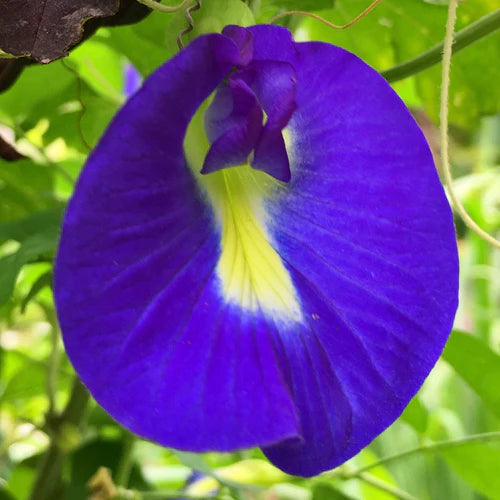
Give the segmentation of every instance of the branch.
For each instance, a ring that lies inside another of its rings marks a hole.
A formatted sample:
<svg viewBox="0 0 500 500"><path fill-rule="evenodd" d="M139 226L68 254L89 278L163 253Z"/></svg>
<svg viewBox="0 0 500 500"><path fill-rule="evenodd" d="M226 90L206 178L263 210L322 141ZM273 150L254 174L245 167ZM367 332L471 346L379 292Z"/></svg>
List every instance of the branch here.
<svg viewBox="0 0 500 500"><path fill-rule="evenodd" d="M64 462L68 450L63 441L64 435L64 428L68 426L79 427L85 419L87 406L89 399L89 393L77 377L75 378L69 400L62 414L53 422L47 422L53 426L49 447L45 453L39 465L37 475L30 496L30 500L53 500L57 495L61 488L61 475Z"/></svg>

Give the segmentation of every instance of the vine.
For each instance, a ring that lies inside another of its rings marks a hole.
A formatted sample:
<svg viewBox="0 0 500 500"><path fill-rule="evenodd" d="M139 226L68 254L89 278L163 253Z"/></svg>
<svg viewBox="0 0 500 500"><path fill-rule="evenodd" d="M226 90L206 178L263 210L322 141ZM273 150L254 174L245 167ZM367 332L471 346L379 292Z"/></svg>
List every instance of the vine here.
<svg viewBox="0 0 500 500"><path fill-rule="evenodd" d="M341 30L346 29L350 27L356 23L364 17L378 5L382 0L376 0L371 4L363 11L351 21L344 25L336 25L316 14L305 11L297 10L292 10L281 13L276 15L269 20L270 25L281 18L293 15L299 15L312 18L333 29Z"/></svg>
<svg viewBox="0 0 500 500"><path fill-rule="evenodd" d="M449 153L448 122L449 98L449 93L451 66L451 60L454 37L454 31L457 13L458 0L450 0L444 45L442 72L441 99L440 104L440 127L442 166L443 174L446 186L454 208L468 227L479 236L494 247L500 250L500 241L481 228L470 216L456 194L454 190L450 164Z"/></svg>

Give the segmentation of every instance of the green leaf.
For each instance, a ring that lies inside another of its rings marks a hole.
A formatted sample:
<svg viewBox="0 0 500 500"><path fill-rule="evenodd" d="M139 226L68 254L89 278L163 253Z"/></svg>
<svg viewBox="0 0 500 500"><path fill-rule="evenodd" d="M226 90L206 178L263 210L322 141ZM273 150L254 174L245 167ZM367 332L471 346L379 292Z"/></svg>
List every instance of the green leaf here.
<svg viewBox="0 0 500 500"><path fill-rule="evenodd" d="M140 23L130 26L117 27L112 30L98 32L99 40L103 40L117 51L123 54L136 68L143 76L147 76L177 51L177 44L167 47L166 38L167 26L171 18L156 12Z"/></svg>
<svg viewBox="0 0 500 500"><path fill-rule="evenodd" d="M329 483L323 482L319 482L313 485L312 492L312 500L352 500L352 497L349 497Z"/></svg>
<svg viewBox="0 0 500 500"><path fill-rule="evenodd" d="M16 500L15 498L9 491L2 487L0 487L0 500Z"/></svg>
<svg viewBox="0 0 500 500"><path fill-rule="evenodd" d="M32 213L54 205L55 203L52 193L54 182L52 170L45 166L38 165L27 159L14 162L7 162L0 159L0 222L26 217ZM29 178L29 182L25 181Z"/></svg>
<svg viewBox="0 0 500 500"><path fill-rule="evenodd" d="M123 57L108 45L99 41L90 40L75 49L70 55L69 60L77 67L79 75L97 94L107 97L111 100L119 104L124 100L123 93L124 79L123 70L124 64Z"/></svg>
<svg viewBox="0 0 500 500"><path fill-rule="evenodd" d="M209 476L213 476L214 472L207 462L199 454L177 450L172 450L173 452L182 463L193 470L196 470L204 474Z"/></svg>
<svg viewBox="0 0 500 500"><path fill-rule="evenodd" d="M36 471L34 469L24 465L18 465L13 470L8 481L8 489L13 494L16 499L24 499L28 498L33 484L35 480Z"/></svg>
<svg viewBox="0 0 500 500"><path fill-rule="evenodd" d="M400 418L413 427L417 433L424 434L427 428L428 422L428 414L427 410L423 404L416 395L411 401L402 414Z"/></svg>
<svg viewBox="0 0 500 500"><path fill-rule="evenodd" d="M274 466L269 461L262 459L253 458L249 459L244 459L231 464L216 469L217 477L237 483L248 485L266 486L268 487L274 484L282 483L291 478L287 474Z"/></svg>
<svg viewBox="0 0 500 500"><path fill-rule="evenodd" d="M119 105L85 90L82 91L82 100L85 106L85 112L81 119L81 128L83 136L89 145L93 148L97 143L111 120L118 110Z"/></svg>
<svg viewBox="0 0 500 500"><path fill-rule="evenodd" d="M183 36L182 40L185 45L196 37L202 34L214 32L221 32L224 27L229 24L236 24L242 26L248 26L256 23L251 10L247 5L239 0L220 0L216 2L206 2L201 9L192 13L194 21L194 30ZM168 48L175 51L171 55L175 54L177 50L176 38L178 33L186 27L187 23L182 12L178 12L172 18L168 25L166 39Z"/></svg>
<svg viewBox="0 0 500 500"><path fill-rule="evenodd" d="M43 106L43 102L50 101L55 96L59 96L67 86L74 83L74 77L59 61L50 65L38 66L33 65L26 68L13 86L0 96L0 119L8 124L13 125L29 117L34 126L39 116L43 115L46 116L50 115L51 109Z"/></svg>
<svg viewBox="0 0 500 500"><path fill-rule="evenodd" d="M0 401L1 405L8 404L16 406L20 403L31 399L37 396L44 394L46 390L46 372L45 367L41 364L33 363L28 365L26 364L10 377L3 391L0 396Z"/></svg>
<svg viewBox="0 0 500 500"><path fill-rule="evenodd" d="M62 215L62 208L57 211L47 211L43 213L20 221L16 224L8 223L3 226L4 236L16 239L20 242L20 246L15 252L0 258L0 306L8 301L13 292L18 275L24 265L31 261L35 260L41 256L54 254L59 235L60 222ZM39 221L37 225L33 226L33 220ZM14 230L17 224L19 226L19 230ZM2 231L2 227L0 224L0 235Z"/></svg>
<svg viewBox="0 0 500 500"><path fill-rule="evenodd" d="M118 109L120 104L118 98L114 100L106 96L97 94L84 80L81 81L79 94L77 90L76 76L74 74L72 83L64 92L59 101L55 97L52 106L52 113L50 117L49 127L43 138L46 144L59 138L63 139L66 145L86 155L90 152L85 142L91 147L94 147ZM80 167L85 157L81 156L76 162ZM85 109L82 114L82 104ZM60 165L65 163L60 161Z"/></svg>
<svg viewBox="0 0 500 500"><path fill-rule="evenodd" d="M447 14L447 3L421 0L408 0L403 4L394 0L385 0L356 24L345 30L334 30L311 19L305 20L301 27L305 29L307 39L323 40L343 47L355 53L379 71L414 57L443 41ZM479 117L486 114L492 114L500 110L500 86L491 84L497 80L497 68L494 63L500 56L500 33L489 36L464 49L453 57L450 96L450 123L470 128L476 125ZM415 76L417 91L425 109L434 121L438 121L440 96L441 66L437 65ZM341 25L351 21L371 3L366 0L337 0L333 9L320 13L329 21ZM461 3L458 10L457 31L497 8L496 0L476 0Z"/></svg>
<svg viewBox="0 0 500 500"><path fill-rule="evenodd" d="M453 368L471 387L479 396L488 408L500 417L500 356L492 351L483 341L469 334L455 330L454 329L443 353L443 357Z"/></svg>
<svg viewBox="0 0 500 500"><path fill-rule="evenodd" d="M84 444L73 452L70 457L70 480L67 486L64 500L87 500L89 493L87 482L101 466L109 468L115 476L123 449L123 443L117 440L103 439L99 438L90 441ZM138 465L134 463L132 467L127 487L142 490L151 490L150 486L144 478Z"/></svg>
<svg viewBox="0 0 500 500"><path fill-rule="evenodd" d="M262 2L262 8L267 8L270 6L284 11L291 10L316 11L333 7L335 0L266 0Z"/></svg>
<svg viewBox="0 0 500 500"><path fill-rule="evenodd" d="M51 269L45 273L41 274L35 281L31 287L28 293L24 298L21 303L20 307L21 313L24 313L28 304L35 299L39 292L40 292L46 287L50 287L53 281L53 273Z"/></svg>
<svg viewBox="0 0 500 500"><path fill-rule="evenodd" d="M372 500L392 500L394 496L364 481L362 481L354 477L352 481L358 481L364 498ZM390 470L383 465L380 465L369 470L369 475L382 481L388 485L397 487L398 485ZM370 447L366 447L357 457L361 466L365 466L377 461L379 457L373 453Z"/></svg>
<svg viewBox="0 0 500 500"><path fill-rule="evenodd" d="M308 11L309 12L332 8L334 6L335 0L261 0L260 4L258 9L254 9L258 12L257 21L260 23L266 23L274 16L279 13L292 10ZM280 22L288 27L292 17L287 16Z"/></svg>
<svg viewBox="0 0 500 500"><path fill-rule="evenodd" d="M231 488L237 489L241 487L241 484L230 479L225 476L219 475L205 460L202 456L196 453L186 452L178 450L172 450L173 452L182 463L193 470L199 471L206 475L214 478L221 483ZM254 486L246 485L248 489L254 488Z"/></svg>
<svg viewBox="0 0 500 500"><path fill-rule="evenodd" d="M492 499L500 498L500 476L499 472L500 456L500 447L492 444L476 443L469 443L459 447L455 447L440 451L440 455L444 458L447 464L463 479L479 492Z"/></svg>
<svg viewBox="0 0 500 500"><path fill-rule="evenodd" d="M39 232L41 227L53 226L57 226L60 224L64 207L60 206L56 208L52 208L39 212L33 214L23 219L0 223L0 240L14 240L20 242Z"/></svg>

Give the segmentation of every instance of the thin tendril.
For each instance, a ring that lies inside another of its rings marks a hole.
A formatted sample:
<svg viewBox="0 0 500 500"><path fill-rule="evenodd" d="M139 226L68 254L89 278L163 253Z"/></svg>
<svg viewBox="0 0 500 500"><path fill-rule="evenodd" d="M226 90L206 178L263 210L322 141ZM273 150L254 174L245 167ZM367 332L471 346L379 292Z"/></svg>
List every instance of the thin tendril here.
<svg viewBox="0 0 500 500"><path fill-rule="evenodd" d="M305 11L296 10L292 10L281 13L276 15L269 20L269 25L273 23L277 20L284 17L292 15L299 15L312 18L333 29L341 30L348 28L356 23L365 16L379 4L382 0L376 0L350 22L344 25L336 25L316 14Z"/></svg>
<svg viewBox="0 0 500 500"><path fill-rule="evenodd" d="M184 46L182 41L182 37L186 34L190 32L194 29L194 21L191 15L191 13L195 11L200 9L202 5L202 0L195 0L196 4L191 6L186 9L184 16L188 23L188 27L187 27L180 32L177 37L177 44L180 51Z"/></svg>
<svg viewBox="0 0 500 500"><path fill-rule="evenodd" d="M77 130L81 141L85 148L91 152L92 148L86 140L81 126L83 117L85 115L86 109L85 105L82 99L82 90L80 76L76 70L66 63L65 59L61 59L62 65L75 76L76 81L77 99L80 104L81 108L77 116Z"/></svg>
<svg viewBox="0 0 500 500"><path fill-rule="evenodd" d="M183 9L194 0L183 0L180 4L173 6L169 6L163 5L154 0L136 0L140 3L153 10L162 12L173 13Z"/></svg>
<svg viewBox="0 0 500 500"><path fill-rule="evenodd" d="M442 157L442 169L445 181L453 206L464 222L469 228L484 240L500 250L500 241L482 229L470 216L458 198L454 190L449 158L448 123L449 99L451 60L458 0L450 0L444 45L442 69L442 81L441 90L440 113L441 147Z"/></svg>

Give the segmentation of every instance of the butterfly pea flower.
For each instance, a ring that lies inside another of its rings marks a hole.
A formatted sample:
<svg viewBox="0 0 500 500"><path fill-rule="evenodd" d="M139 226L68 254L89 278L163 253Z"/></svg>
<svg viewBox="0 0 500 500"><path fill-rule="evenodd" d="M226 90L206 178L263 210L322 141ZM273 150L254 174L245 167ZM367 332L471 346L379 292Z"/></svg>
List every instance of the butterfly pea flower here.
<svg viewBox="0 0 500 500"><path fill-rule="evenodd" d="M338 465L356 454L400 415L439 357L451 328L457 304L457 252L452 216L426 141L407 109L385 80L356 56L340 48L320 42L296 43L285 28L262 25L245 28L229 26L220 34L201 35L149 77L116 116L86 163L66 213L56 265L56 301L66 349L76 370L99 404L124 426L139 435L169 447L198 452L260 447L272 463L290 474L310 476Z"/></svg>

